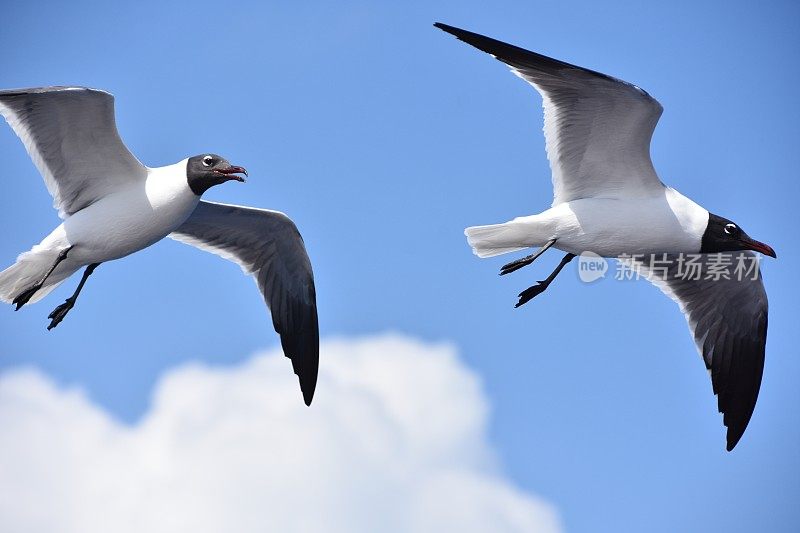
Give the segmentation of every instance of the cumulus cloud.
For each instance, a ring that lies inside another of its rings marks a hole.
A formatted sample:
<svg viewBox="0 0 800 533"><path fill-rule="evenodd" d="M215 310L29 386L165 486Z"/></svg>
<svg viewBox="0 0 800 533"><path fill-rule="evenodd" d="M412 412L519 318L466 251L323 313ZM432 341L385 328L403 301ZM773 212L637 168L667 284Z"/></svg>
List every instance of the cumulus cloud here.
<svg viewBox="0 0 800 533"><path fill-rule="evenodd" d="M61 389L37 370L16 370L0 376L0 531L85 533L104 532L339 532L555 532L561 529L553 506L516 487L501 472L487 439L488 404L477 376L460 362L452 346L425 344L396 334L356 339L329 340L322 345L323 362L315 402L305 408L289 364L277 350L258 355L238 366L221 368L192 364L168 371L157 385L150 410L133 427L118 422L77 389Z"/></svg>

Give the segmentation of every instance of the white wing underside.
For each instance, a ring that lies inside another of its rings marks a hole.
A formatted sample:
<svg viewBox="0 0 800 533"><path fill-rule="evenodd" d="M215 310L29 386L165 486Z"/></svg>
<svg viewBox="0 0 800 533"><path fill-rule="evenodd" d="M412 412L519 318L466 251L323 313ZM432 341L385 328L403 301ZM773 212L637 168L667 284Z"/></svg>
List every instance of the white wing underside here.
<svg viewBox="0 0 800 533"><path fill-rule="evenodd" d="M43 178L61 218L65 218L123 187L132 180L146 179L146 168L130 153L121 140L116 128L113 96L103 91L78 87L47 87L0 91L0 113L19 137Z"/></svg>
<svg viewBox="0 0 800 533"><path fill-rule="evenodd" d="M626 85L588 76L579 71L567 72L571 82L562 88L553 82L549 90L516 72L538 90L543 97L544 127L547 155L551 166L554 195L553 205L583 198L619 198L656 195L663 191L664 186L658 177L651 162L649 150L651 137L662 111L658 102L638 90Z"/></svg>
<svg viewBox="0 0 800 533"><path fill-rule="evenodd" d="M553 205L583 198L614 198L660 195L664 187L653 168L649 151L651 137L663 109L657 101L640 88L618 79L541 55L485 36L437 23L436 26L507 64L514 73L532 85L543 96L544 130L547 154L551 166L554 191Z"/></svg>

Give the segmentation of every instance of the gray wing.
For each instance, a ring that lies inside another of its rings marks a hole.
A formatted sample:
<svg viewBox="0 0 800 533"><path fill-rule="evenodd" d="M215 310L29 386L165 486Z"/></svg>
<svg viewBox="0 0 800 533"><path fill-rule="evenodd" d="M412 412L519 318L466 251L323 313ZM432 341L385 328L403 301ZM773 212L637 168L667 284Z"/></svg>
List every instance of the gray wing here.
<svg viewBox="0 0 800 533"><path fill-rule="evenodd" d="M279 333L284 354L291 359L294 371L298 376L305 403L310 406L316 385L319 359L319 338L315 288L312 267L301 236L295 224L281 212L201 201L187 221L169 236L174 239L213 253L239 264L245 273L253 275L268 307L271 311L274 328Z"/></svg>
<svg viewBox="0 0 800 533"><path fill-rule="evenodd" d="M0 113L22 141L29 155L43 177L60 216L64 218L90 205L99 199L117 190L131 180L146 178L146 168L130 153L121 140L116 128L113 96L103 91L78 87L46 87L0 91Z"/></svg>
<svg viewBox="0 0 800 533"><path fill-rule="evenodd" d="M727 451L732 450L743 434L755 408L763 373L768 316L768 302L756 256L750 252L728 252L719 254L702 254L697 262L700 274L699 279L693 279L697 270L674 255L667 255L666 267L657 267L649 260L643 267L648 279L679 305L686 318L697 347L711 376L713 391L718 397L718 407L727 430ZM714 265L724 265L730 279L707 279Z"/></svg>
<svg viewBox="0 0 800 533"><path fill-rule="evenodd" d="M642 89L619 79L554 59L474 33L438 23L437 27L509 65L513 72L531 84L543 97L545 138L548 158L551 166L554 191L553 205L582 198L597 197L614 198L658 194L664 189L650 160L650 140L664 108Z"/></svg>

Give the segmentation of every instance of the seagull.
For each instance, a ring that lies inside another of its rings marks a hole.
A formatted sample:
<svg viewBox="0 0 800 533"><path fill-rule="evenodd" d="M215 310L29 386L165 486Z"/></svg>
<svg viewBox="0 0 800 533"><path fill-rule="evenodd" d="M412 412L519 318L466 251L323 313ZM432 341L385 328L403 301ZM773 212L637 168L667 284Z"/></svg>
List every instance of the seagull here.
<svg viewBox="0 0 800 533"><path fill-rule="evenodd" d="M520 293L516 308L545 291L562 269L577 255L587 252L610 258L624 258L678 304L709 373L727 431L727 451L734 449L752 417L762 378L767 328L768 303L758 264L750 276L688 275L680 259L693 254L702 275L702 267L759 259L752 251L776 258L773 248L748 236L738 224L710 212L658 179L649 155L651 137L663 109L659 102L639 87L607 75L560 61L469 31L438 23L434 26L487 53L509 66L512 72L533 86L543 98L545 145L552 172L554 198L550 208L536 215L519 217L505 223L471 227L464 231L475 255L484 258L535 247L537 252L502 266L501 276L529 265L551 247L567 253L548 277Z"/></svg>
<svg viewBox="0 0 800 533"><path fill-rule="evenodd" d="M105 91L81 87L43 87L0 91L0 113L20 138L52 196L62 223L29 251L22 253L14 264L0 273L0 301L16 305L15 310L39 300L77 271L85 267L74 294L50 313L48 330L56 327L73 307L90 274L102 263L122 258L169 237L238 263L245 273L253 276L269 309L285 355L291 359L306 405L311 403L317 381L319 342L315 287L311 263L296 225L282 212L202 201L200 196L211 187L230 181L245 182L246 170L213 153L200 154L167 166L150 168L142 165L123 143L116 128L113 96Z"/></svg>

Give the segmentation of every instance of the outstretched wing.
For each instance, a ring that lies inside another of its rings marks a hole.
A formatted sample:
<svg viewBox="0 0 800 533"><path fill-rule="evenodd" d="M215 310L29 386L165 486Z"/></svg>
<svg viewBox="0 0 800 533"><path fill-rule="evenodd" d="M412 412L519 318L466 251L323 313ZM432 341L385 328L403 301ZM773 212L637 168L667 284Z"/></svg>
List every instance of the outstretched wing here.
<svg viewBox="0 0 800 533"><path fill-rule="evenodd" d="M697 347L711 376L713 391L718 397L718 407L727 428L727 451L732 450L743 434L750 420L756 404L763 373L768 316L768 302L756 256L751 252L728 252L716 254L702 254L693 267L674 254L656 258L661 266L656 267L649 261L641 265L648 279L679 305L686 318ZM709 277L714 265L722 266L729 279Z"/></svg>
<svg viewBox="0 0 800 533"><path fill-rule="evenodd" d="M291 359L294 371L298 376L305 403L310 406L316 385L319 359L319 338L315 288L311 263L301 236L293 222L281 212L201 201L188 220L169 237L218 255L239 264L245 273L253 275L271 313L275 330L279 333L284 354Z"/></svg>
<svg viewBox="0 0 800 533"><path fill-rule="evenodd" d="M593 197L615 198L659 194L664 188L651 163L649 149L652 135L663 109L659 103L642 89L619 79L554 59L475 33L438 23L436 27L454 35L459 39L491 55L510 66L513 72L531 84L542 95L544 111L544 131L548 158L551 166L554 191L553 205L577 199Z"/></svg>
<svg viewBox="0 0 800 533"><path fill-rule="evenodd" d="M0 113L22 141L29 155L43 177L60 216L64 218L88 206L133 180L146 178L146 169L130 152L122 142L116 128L113 96L103 91L79 87L45 87L0 91Z"/></svg>

